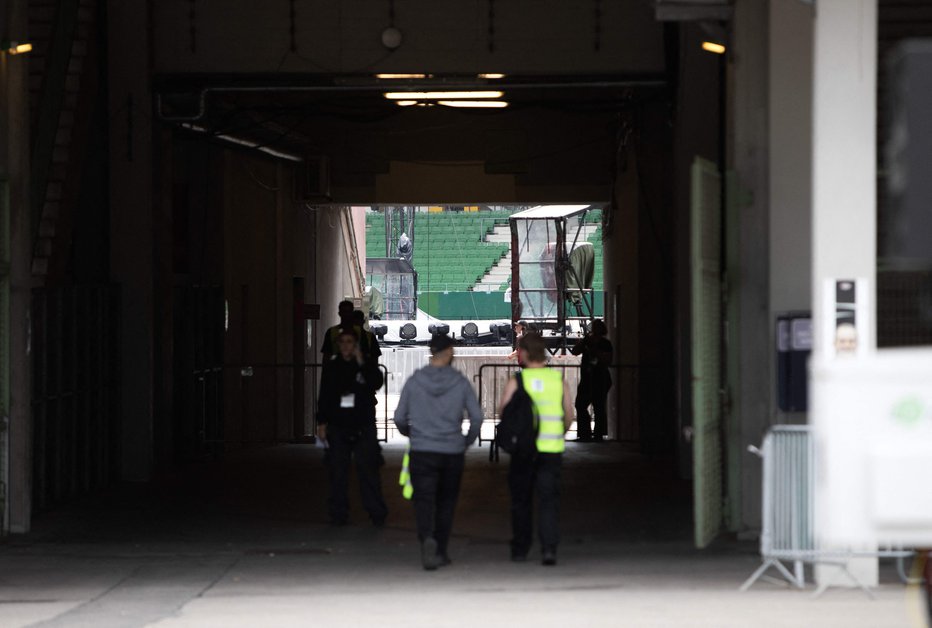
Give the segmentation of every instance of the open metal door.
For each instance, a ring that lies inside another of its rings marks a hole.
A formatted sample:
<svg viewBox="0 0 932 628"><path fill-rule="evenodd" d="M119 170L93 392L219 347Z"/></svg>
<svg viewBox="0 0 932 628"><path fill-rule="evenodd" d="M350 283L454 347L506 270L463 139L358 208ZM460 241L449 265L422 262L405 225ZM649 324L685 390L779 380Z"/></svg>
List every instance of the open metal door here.
<svg viewBox="0 0 932 628"><path fill-rule="evenodd" d="M696 157L691 170L691 343L693 446L693 488L695 541L698 548L706 547L719 533L723 521L722 472L723 459L721 437L722 420L720 391L721 383L721 180L719 171L715 163Z"/></svg>
<svg viewBox="0 0 932 628"><path fill-rule="evenodd" d="M0 180L0 534L6 534L8 530L8 514L9 422L11 408L10 371L10 317L11 295L10 279L11 255L9 189L7 180Z"/></svg>

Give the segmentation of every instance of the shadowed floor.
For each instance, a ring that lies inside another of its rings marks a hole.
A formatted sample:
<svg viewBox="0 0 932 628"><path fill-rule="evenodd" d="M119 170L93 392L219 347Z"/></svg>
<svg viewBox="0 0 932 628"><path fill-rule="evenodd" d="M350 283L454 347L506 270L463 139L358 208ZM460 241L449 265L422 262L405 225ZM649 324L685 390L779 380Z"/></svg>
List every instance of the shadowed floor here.
<svg viewBox="0 0 932 628"><path fill-rule="evenodd" d="M122 487L83 503L38 517L32 535L11 538L0 549L0 626L91 626L352 626L357 625L412 626L909 626L914 598L886 569L876 602L850 590L831 590L820 600L810 600L808 594L762 582L746 595L736 589L759 563L755 544L722 541L706 551L692 549L690 486L674 477L672 460L648 459L618 444L569 444L565 462L561 524L563 536L557 568L541 567L535 550L527 564L512 564L508 559L509 526L505 460L489 464L485 448L470 451L451 546L452 566L430 573L420 569L412 509L396 485L402 447L387 446L383 484L391 512L385 529L370 526L354 492L350 526L335 529L326 525L326 485L321 450L301 445L274 447L229 456L225 461L188 465L174 477L146 487Z"/></svg>

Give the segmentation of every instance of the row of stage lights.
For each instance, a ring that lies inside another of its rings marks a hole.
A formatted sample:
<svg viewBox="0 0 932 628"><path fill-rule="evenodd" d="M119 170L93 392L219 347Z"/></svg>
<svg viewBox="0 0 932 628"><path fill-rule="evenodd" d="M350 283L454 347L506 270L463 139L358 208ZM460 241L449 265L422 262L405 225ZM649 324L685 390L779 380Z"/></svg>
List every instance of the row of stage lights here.
<svg viewBox="0 0 932 628"><path fill-rule="evenodd" d="M511 325L507 323L491 323L488 328L497 342L511 342ZM418 335L417 327L412 323L405 323L399 327L398 335L401 339L402 344L413 344ZM460 332L461 338L468 344L476 342L479 337L479 326L474 322L468 322L462 325ZM371 322L369 330L382 342L388 331L388 326L383 323ZM427 329L431 335L447 335L451 332L449 324L430 324Z"/></svg>

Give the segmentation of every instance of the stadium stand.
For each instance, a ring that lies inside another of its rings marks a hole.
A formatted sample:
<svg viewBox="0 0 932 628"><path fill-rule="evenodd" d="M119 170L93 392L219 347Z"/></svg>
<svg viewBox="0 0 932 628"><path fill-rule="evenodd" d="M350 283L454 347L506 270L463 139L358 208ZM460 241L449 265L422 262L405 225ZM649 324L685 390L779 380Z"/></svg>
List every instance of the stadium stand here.
<svg viewBox="0 0 932 628"><path fill-rule="evenodd" d="M496 225L507 225L510 211L439 212L419 212L415 217L413 266L418 273L418 287L420 292L462 292L472 290L482 277L509 252L509 244L484 242L485 238ZM366 252L368 257L386 257L385 234L385 218L383 212L373 211L366 214ZM595 290L602 290L602 250L601 227L587 238L596 248ZM602 213L597 210L589 213L587 223L600 223ZM508 284L503 284L499 290L504 290Z"/></svg>

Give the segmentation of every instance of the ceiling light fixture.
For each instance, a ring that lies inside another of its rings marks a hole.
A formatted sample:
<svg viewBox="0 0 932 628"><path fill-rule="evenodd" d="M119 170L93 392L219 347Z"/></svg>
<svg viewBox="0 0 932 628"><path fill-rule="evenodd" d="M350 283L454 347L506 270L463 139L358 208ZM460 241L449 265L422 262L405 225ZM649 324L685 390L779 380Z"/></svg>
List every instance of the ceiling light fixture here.
<svg viewBox="0 0 932 628"><path fill-rule="evenodd" d="M28 53L34 49L31 43L7 42L3 45L3 49L8 53L12 55Z"/></svg>
<svg viewBox="0 0 932 628"><path fill-rule="evenodd" d="M419 103L415 100L397 100L399 101L395 101L398 106L402 106L404 107L417 105Z"/></svg>
<svg viewBox="0 0 932 628"><path fill-rule="evenodd" d="M509 102L496 100L484 101L456 100L442 100L437 102L438 104L450 107L469 108L504 108L509 106Z"/></svg>
<svg viewBox="0 0 932 628"><path fill-rule="evenodd" d="M480 73L477 78L484 79L488 79L492 80L505 78L506 75L502 73Z"/></svg>
<svg viewBox="0 0 932 628"><path fill-rule="evenodd" d="M421 73L382 73L374 75L377 79L390 80L419 79L424 79L429 77L429 75Z"/></svg>
<svg viewBox="0 0 932 628"><path fill-rule="evenodd" d="M391 100L438 100L469 99L495 99L503 96L503 92L499 91L434 91L432 92L387 92L383 94L385 98Z"/></svg>
<svg viewBox="0 0 932 628"><path fill-rule="evenodd" d="M724 54L726 51L726 47L722 44L710 41L704 41L701 46L703 50L716 54Z"/></svg>

